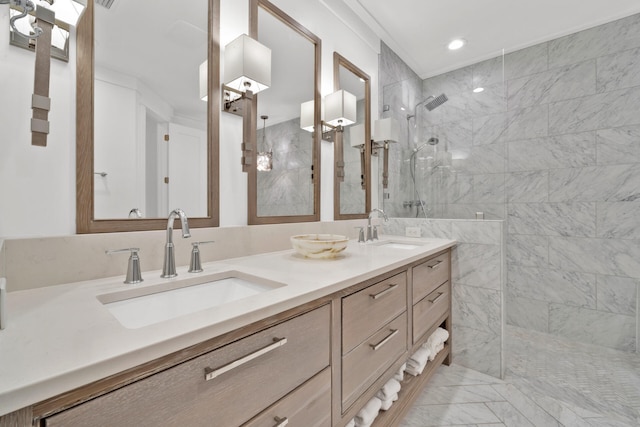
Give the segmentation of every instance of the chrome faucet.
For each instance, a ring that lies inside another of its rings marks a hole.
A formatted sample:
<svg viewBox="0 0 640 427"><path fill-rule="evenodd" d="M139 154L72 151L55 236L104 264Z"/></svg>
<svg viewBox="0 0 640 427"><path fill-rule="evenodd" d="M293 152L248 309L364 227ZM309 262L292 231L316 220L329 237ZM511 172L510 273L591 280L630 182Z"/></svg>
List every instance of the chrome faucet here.
<svg viewBox="0 0 640 427"><path fill-rule="evenodd" d="M168 215L167 231L167 235L165 248L163 270L161 276L163 278L169 278L177 276L175 264L175 256L173 240L172 239L173 227L175 219L179 217L182 225L182 237L185 238L191 237L186 214L180 209L175 209Z"/></svg>
<svg viewBox="0 0 640 427"><path fill-rule="evenodd" d="M371 220L374 212L378 212L382 214L385 222L389 221L387 216L383 210L378 208L373 208L375 209L372 209L368 216L367 231L367 241L371 241L376 240L378 239L377 230L376 226L372 227Z"/></svg>

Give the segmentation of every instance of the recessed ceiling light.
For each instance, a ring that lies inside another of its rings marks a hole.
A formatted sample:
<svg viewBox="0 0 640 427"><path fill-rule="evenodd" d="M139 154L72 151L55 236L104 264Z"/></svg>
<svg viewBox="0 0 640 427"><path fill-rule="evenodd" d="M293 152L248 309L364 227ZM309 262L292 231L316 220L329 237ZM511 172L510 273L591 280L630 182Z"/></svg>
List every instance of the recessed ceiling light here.
<svg viewBox="0 0 640 427"><path fill-rule="evenodd" d="M456 39L452 41L451 41L448 46L448 49L452 50L456 50L459 49L465 45L465 40L461 39Z"/></svg>
<svg viewBox="0 0 640 427"><path fill-rule="evenodd" d="M474 93L479 93L484 91L484 88L482 87L478 87L474 89L473 90Z"/></svg>

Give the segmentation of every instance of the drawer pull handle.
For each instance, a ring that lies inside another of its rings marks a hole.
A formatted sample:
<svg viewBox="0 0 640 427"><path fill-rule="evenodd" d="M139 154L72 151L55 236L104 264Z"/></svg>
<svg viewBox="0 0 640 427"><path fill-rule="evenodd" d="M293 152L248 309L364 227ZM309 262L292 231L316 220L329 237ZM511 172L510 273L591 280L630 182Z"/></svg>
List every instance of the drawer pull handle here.
<svg viewBox="0 0 640 427"><path fill-rule="evenodd" d="M427 266L429 267L427 268L433 269L437 269L443 262L442 260L438 260L435 264Z"/></svg>
<svg viewBox="0 0 640 427"><path fill-rule="evenodd" d="M205 380L208 381L213 379L229 371L276 349L286 344L287 342L287 338L275 338L273 343L261 348L254 352L216 369L209 368L205 368Z"/></svg>
<svg viewBox="0 0 640 427"><path fill-rule="evenodd" d="M289 421L288 418L280 418L276 416L274 419L276 422L275 426L273 427L283 427L287 425L288 425Z"/></svg>
<svg viewBox="0 0 640 427"><path fill-rule="evenodd" d="M442 292L438 292L438 295L434 298L428 301L433 304L434 304L445 294Z"/></svg>
<svg viewBox="0 0 640 427"><path fill-rule="evenodd" d="M375 300L380 298L386 295L397 288L398 288L399 285L397 284L391 284L388 288L376 294L370 294L370 297Z"/></svg>
<svg viewBox="0 0 640 427"><path fill-rule="evenodd" d="M370 344L371 348L375 351L379 349L392 339L399 331L398 329L391 329L391 333L381 341L379 343L375 344Z"/></svg>

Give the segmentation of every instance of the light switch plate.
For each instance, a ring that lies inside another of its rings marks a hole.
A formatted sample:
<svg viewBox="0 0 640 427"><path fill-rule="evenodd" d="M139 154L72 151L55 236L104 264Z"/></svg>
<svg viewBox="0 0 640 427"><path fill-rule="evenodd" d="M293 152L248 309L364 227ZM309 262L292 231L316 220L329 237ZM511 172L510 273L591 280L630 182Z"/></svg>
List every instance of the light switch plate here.
<svg viewBox="0 0 640 427"><path fill-rule="evenodd" d="M406 227L405 229L405 233L406 237L421 237L421 232L420 227Z"/></svg>

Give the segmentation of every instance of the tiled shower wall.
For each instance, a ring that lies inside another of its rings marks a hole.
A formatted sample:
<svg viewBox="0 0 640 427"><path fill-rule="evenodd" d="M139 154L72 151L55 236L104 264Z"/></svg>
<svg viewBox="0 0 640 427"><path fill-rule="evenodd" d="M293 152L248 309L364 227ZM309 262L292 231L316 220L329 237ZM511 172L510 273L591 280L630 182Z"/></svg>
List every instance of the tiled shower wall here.
<svg viewBox="0 0 640 427"><path fill-rule="evenodd" d="M489 221L403 218L394 218L383 224L385 233L396 235L404 235L406 226L420 227L422 236L453 239L459 241L452 253L452 269L453 351L455 363L497 377L502 377L504 373L504 287L506 270L505 261L505 221Z"/></svg>
<svg viewBox="0 0 640 427"><path fill-rule="evenodd" d="M636 350L638 345L638 290L640 273L640 130L640 15L636 15L425 80L423 96L445 92L451 100L421 119L423 135L437 134L454 156L452 168L435 181L432 172L420 175L428 193L439 193L440 206L432 206L434 213L447 217L472 217L475 211L484 211L487 218L505 218L507 222L507 265L506 310L508 323L580 341L628 351ZM386 81L384 89L412 86L396 81ZM486 89L481 95L470 91L479 85ZM399 179L407 179L400 171Z"/></svg>

